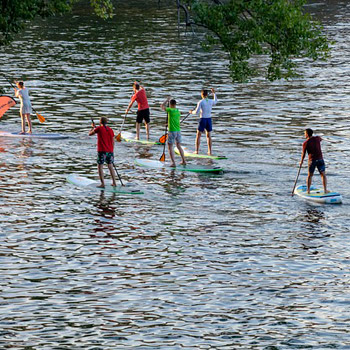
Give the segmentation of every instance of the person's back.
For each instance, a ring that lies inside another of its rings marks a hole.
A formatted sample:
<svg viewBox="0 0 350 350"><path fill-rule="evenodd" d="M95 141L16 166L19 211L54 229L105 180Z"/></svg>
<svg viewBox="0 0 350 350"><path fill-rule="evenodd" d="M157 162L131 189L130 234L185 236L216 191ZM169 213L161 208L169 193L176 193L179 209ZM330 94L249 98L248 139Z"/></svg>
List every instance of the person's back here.
<svg viewBox="0 0 350 350"><path fill-rule="evenodd" d="M138 110L143 110L149 108L148 100L147 97L146 92L144 88L140 88L133 96L131 100L132 101L136 101L138 104Z"/></svg>
<svg viewBox="0 0 350 350"><path fill-rule="evenodd" d="M321 149L321 137L317 136L312 136L305 141L304 140L303 146L303 150L307 150L308 156L309 161L314 161L323 159L323 157Z"/></svg>
<svg viewBox="0 0 350 350"><path fill-rule="evenodd" d="M114 134L113 130L109 127L104 125L100 126L95 127L95 132L97 135L98 140L97 145L97 150L98 152L102 152L113 153L114 143Z"/></svg>
<svg viewBox="0 0 350 350"><path fill-rule="evenodd" d="M199 111L200 118L211 118L211 114L212 108L217 102L217 98L215 93L213 99L209 99L208 97L203 98L198 104L196 110L195 109L197 115Z"/></svg>
<svg viewBox="0 0 350 350"><path fill-rule="evenodd" d="M180 121L181 115L180 111L176 108L171 107L167 107L166 110L166 111L168 114L168 131L171 132L179 132L181 131L180 126Z"/></svg>

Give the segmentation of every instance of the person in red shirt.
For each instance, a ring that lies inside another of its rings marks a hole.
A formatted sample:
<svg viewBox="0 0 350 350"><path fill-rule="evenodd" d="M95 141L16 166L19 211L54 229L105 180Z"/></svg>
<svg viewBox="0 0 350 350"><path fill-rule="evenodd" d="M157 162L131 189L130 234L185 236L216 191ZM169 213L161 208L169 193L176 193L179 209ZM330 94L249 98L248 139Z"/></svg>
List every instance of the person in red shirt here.
<svg viewBox="0 0 350 350"><path fill-rule="evenodd" d="M321 149L321 144L322 138L318 136L313 136L313 130L308 128L304 132L305 137L307 140L303 143L302 154L300 164L300 168L302 165L307 151L308 154L308 166L307 189L307 193L310 193L310 189L314 172L316 167L321 175L324 191L324 193L327 193L327 180L325 172L326 168Z"/></svg>
<svg viewBox="0 0 350 350"><path fill-rule="evenodd" d="M92 128L89 133L89 137L90 136L97 134L97 156L98 172L101 183L98 187L105 188L104 177L103 164L106 163L110 172L112 179L112 186L116 188L116 179L114 169L113 167L114 163L114 133L112 129L107 126L107 117L100 117L100 126L96 126L92 121Z"/></svg>
<svg viewBox="0 0 350 350"><path fill-rule="evenodd" d="M140 126L144 120L146 130L147 140L149 140L149 133L150 129L149 125L150 121L150 112L147 98L145 89L137 82L134 82L133 89L134 93L128 106L126 110L127 115L132 106L136 100L138 104L138 108L136 122L136 140L139 140Z"/></svg>

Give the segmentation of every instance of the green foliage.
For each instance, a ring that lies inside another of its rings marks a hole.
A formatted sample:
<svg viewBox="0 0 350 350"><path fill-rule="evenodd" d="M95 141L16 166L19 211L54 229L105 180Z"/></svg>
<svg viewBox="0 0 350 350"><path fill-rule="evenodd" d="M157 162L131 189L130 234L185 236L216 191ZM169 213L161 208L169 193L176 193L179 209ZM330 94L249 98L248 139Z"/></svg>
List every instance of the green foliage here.
<svg viewBox="0 0 350 350"><path fill-rule="evenodd" d="M196 24L207 29L207 40L202 45L208 49L219 45L229 56L229 68L233 80L242 82L257 74L256 67L264 67L264 74L270 80L283 78L287 79L296 75L297 63L300 58L316 60L321 59L326 59L329 51L329 41L323 33L320 23L316 22L304 10L305 0L186 0L187 5L193 17ZM5 45L13 39L13 35L21 31L27 22L34 19L38 16L43 17L61 14L71 10L73 6L79 0L0 0L0 46ZM113 14L112 0L90 0L90 4L96 14L103 18L110 18Z"/></svg>
<svg viewBox="0 0 350 350"><path fill-rule="evenodd" d="M13 34L17 33L23 29L27 21L32 20L36 17L39 16L43 17L52 15L56 13L63 13L71 9L72 4L74 0L68 1L70 0L2 0L0 7L0 46L9 43L13 38Z"/></svg>
<svg viewBox="0 0 350 350"><path fill-rule="evenodd" d="M113 17L113 12L114 8L112 3L111 0L90 0L91 5L94 9L95 13L100 17L106 19Z"/></svg>
<svg viewBox="0 0 350 350"><path fill-rule="evenodd" d="M314 60L327 58L329 50L329 41L323 33L321 25L317 22L312 20L311 16L304 11L305 0L229 0L220 2L216 0L190 0L189 4L196 24L208 28L207 40L204 46L208 48L219 45L229 54L231 77L236 81L245 81L256 73L257 59L267 61L265 75L269 80L273 80L283 78L287 79L296 75L296 59L305 58Z"/></svg>
<svg viewBox="0 0 350 350"><path fill-rule="evenodd" d="M78 0L2 0L0 3L0 46L8 44L13 39L13 35L21 31L27 22L34 19L38 16L43 17L53 16L52 15L65 13L71 10L73 6ZM112 16L113 10L113 6L111 0L90 0L91 5L97 15L104 18L108 18Z"/></svg>

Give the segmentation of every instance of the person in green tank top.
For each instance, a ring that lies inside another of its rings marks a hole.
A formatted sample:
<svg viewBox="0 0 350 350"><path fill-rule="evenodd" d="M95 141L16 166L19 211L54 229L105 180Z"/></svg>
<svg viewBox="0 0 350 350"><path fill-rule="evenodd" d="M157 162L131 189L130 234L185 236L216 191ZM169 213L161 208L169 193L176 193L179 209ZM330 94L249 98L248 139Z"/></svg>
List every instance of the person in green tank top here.
<svg viewBox="0 0 350 350"><path fill-rule="evenodd" d="M184 152L181 145L182 139L181 135L180 122L181 113L176 107L176 100L168 98L161 106L162 110L166 111L168 115L168 139L167 139L169 155L171 160L170 167L174 167L177 165L175 164L174 143L175 143L180 153L182 160L180 164L185 166L186 162L184 155ZM168 103L170 107L165 107Z"/></svg>

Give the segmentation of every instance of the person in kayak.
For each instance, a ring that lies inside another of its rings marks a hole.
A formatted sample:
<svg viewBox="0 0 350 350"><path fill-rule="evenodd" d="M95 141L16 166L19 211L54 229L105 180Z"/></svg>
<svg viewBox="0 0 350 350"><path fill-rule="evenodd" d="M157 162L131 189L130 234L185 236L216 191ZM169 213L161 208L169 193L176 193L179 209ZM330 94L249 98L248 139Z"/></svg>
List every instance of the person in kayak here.
<svg viewBox="0 0 350 350"><path fill-rule="evenodd" d="M307 193L310 193L310 188L312 183L312 179L316 166L321 176L324 190L324 193L328 193L327 188L327 180L325 172L326 168L321 149L321 144L322 138L318 136L313 136L313 130L309 128L304 130L304 135L307 140L303 142L301 160L299 165L302 166L307 151L308 154L308 166L307 189Z"/></svg>
<svg viewBox="0 0 350 350"><path fill-rule="evenodd" d="M101 183L98 187L103 188L105 187L103 166L105 162L108 167L110 174L112 178L112 186L116 188L116 179L114 170L113 166L114 162L114 133L112 129L107 126L107 117L100 117L100 126L96 126L92 121L92 128L89 133L89 137L90 136L97 134L97 156L98 172Z"/></svg>
<svg viewBox="0 0 350 350"><path fill-rule="evenodd" d="M176 100L168 98L161 106L162 110L166 111L168 115L168 136L167 141L169 154L171 161L170 167L176 167L175 161L174 148L174 142L180 153L182 160L180 164L185 166L186 162L184 155L184 152L181 145L182 139L180 125L180 119L181 115L180 111L176 107ZM169 107L165 106L169 103Z"/></svg>
<svg viewBox="0 0 350 350"><path fill-rule="evenodd" d="M20 99L20 105L21 127L21 133L19 134L25 134L25 121L27 121L28 125L28 133L32 134L32 124L31 119L32 107L31 102L29 97L29 93L28 89L24 86L24 82L20 81L19 80L16 84L17 88L14 87L15 92L15 96Z"/></svg>
<svg viewBox="0 0 350 350"><path fill-rule="evenodd" d="M150 111L145 89L137 82L134 82L133 87L133 91L134 93L128 106L126 110L126 116L136 100L138 104L138 108L136 122L136 140L139 140L140 126L144 120L146 130L147 140L149 140L150 130Z"/></svg>
<svg viewBox="0 0 350 350"><path fill-rule="evenodd" d="M197 132L195 144L195 151L194 153L198 154L200 145L201 135L205 129L206 133L208 150L208 155L212 155L212 141L211 137L212 127L212 121L211 114L212 108L217 102L217 97L214 88L210 88L213 95L213 99L208 99L208 90L202 89L201 94L202 99L199 101L195 110L190 110L189 113L195 115L199 115L200 117Z"/></svg>

